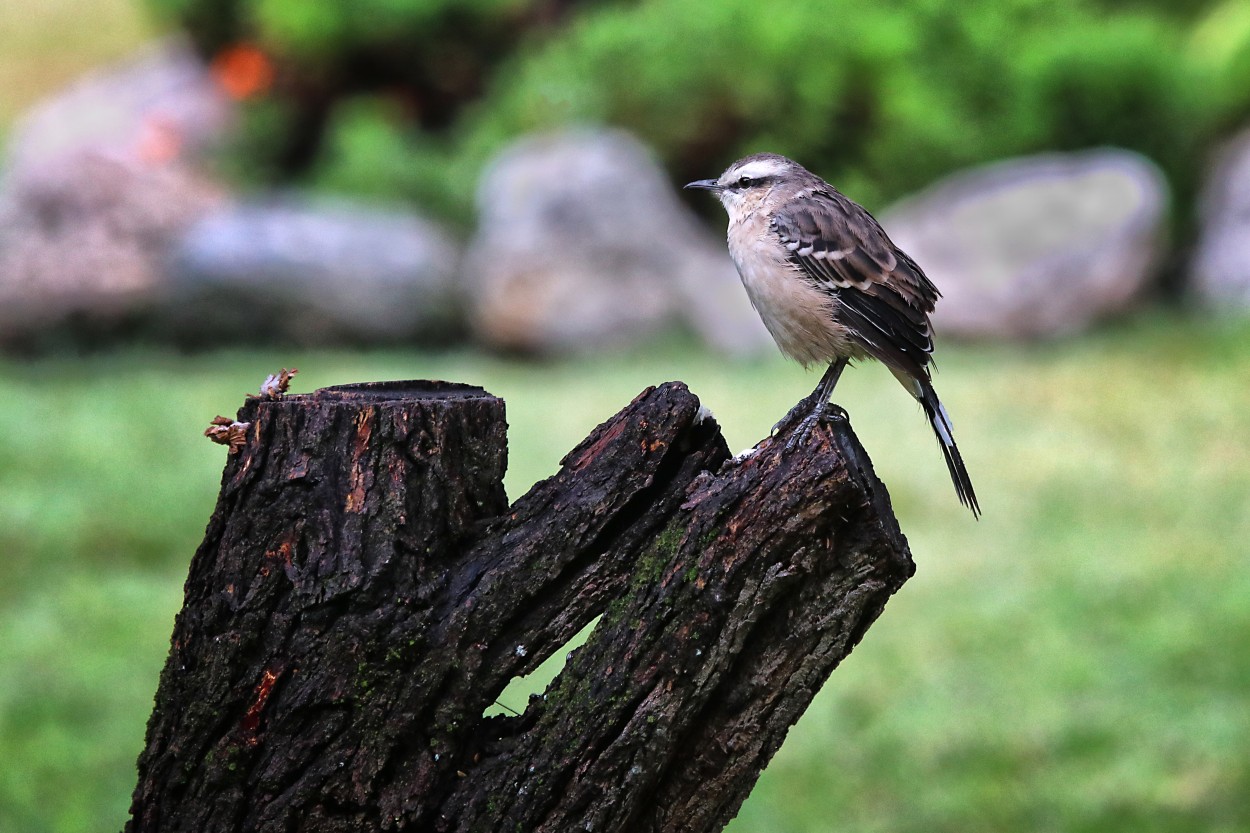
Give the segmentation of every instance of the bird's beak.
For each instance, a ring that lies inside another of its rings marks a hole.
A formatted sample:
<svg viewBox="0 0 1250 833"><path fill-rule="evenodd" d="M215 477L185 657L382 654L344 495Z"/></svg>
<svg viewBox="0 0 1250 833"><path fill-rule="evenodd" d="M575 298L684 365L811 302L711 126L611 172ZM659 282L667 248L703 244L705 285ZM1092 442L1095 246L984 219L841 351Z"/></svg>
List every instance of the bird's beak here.
<svg viewBox="0 0 1250 833"><path fill-rule="evenodd" d="M697 189L713 191L721 190L716 180L712 179L705 179L691 182L685 185L683 189Z"/></svg>

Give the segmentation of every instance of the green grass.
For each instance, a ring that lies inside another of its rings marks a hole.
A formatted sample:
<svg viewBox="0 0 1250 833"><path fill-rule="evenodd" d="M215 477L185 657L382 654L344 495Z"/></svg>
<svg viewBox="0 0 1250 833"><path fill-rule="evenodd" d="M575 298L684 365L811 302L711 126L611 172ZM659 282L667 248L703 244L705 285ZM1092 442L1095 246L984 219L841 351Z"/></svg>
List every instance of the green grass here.
<svg viewBox="0 0 1250 833"><path fill-rule="evenodd" d="M1073 342L1030 348L940 346L939 390L947 402L986 514L978 524L957 503L935 445L916 407L884 370L871 364L846 373L837 393L891 493L919 569L793 732L730 829L738 833L830 831L1231 831L1250 829L1250 564L1250 321L1193 321L1155 316ZM230 413L270 370L295 364L299 392L336 383L394 378L442 378L478 383L507 400L511 435L509 495L554 471L563 452L648 384L682 378L718 416L735 451L752 445L817 379L777 359L731 364L678 342L641 352L555 364L518 363L466 353L233 352L187 357L145 350L32 362L0 361L0 761L0 830L29 833L116 830L124 821L137 756L188 563L212 508L225 452L199 435L213 414Z"/></svg>

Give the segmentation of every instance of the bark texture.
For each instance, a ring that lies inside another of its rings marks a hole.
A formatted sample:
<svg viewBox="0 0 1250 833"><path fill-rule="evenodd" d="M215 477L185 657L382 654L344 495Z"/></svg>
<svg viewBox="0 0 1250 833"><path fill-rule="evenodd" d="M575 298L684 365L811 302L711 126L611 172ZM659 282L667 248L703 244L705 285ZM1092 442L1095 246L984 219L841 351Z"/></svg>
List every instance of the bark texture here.
<svg viewBox="0 0 1250 833"><path fill-rule="evenodd" d="M247 445L226 464L219 501L192 564L141 758L128 831L575 831L718 831L730 820L791 726L914 568L885 492L843 414L834 416L797 453L782 453L790 423L744 458L731 460L717 424L680 382L647 390L565 456L561 470L508 507L502 486L507 451L503 402L476 388L433 381L350 386L246 404L237 418L250 424ZM510 680L532 670L596 617L600 620L553 684L518 717L483 716Z"/></svg>

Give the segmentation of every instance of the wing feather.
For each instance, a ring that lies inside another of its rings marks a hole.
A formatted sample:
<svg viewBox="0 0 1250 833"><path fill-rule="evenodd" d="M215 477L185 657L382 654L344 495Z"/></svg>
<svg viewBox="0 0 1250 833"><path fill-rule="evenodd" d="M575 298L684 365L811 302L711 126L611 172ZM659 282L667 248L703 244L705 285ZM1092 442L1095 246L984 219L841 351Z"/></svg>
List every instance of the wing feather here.
<svg viewBox="0 0 1250 833"><path fill-rule="evenodd" d="M834 190L816 189L799 196L773 215L770 225L788 251L790 260L812 283L835 298L835 313L872 356L915 377L924 377L933 347L929 316L940 293L911 258L896 248L874 218L866 211Z"/></svg>

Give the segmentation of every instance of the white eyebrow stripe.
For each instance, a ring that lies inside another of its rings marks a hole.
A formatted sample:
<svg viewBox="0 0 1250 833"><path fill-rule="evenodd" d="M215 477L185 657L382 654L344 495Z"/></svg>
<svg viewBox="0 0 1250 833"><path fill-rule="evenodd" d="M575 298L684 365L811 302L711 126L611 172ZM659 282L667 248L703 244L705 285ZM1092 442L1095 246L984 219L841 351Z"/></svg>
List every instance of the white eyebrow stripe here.
<svg viewBox="0 0 1250 833"><path fill-rule="evenodd" d="M786 170L786 166L775 160L766 159L762 160L755 160L744 165L734 173L733 178L738 179L744 176L756 179L780 175Z"/></svg>

